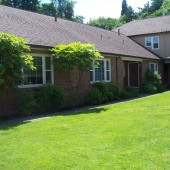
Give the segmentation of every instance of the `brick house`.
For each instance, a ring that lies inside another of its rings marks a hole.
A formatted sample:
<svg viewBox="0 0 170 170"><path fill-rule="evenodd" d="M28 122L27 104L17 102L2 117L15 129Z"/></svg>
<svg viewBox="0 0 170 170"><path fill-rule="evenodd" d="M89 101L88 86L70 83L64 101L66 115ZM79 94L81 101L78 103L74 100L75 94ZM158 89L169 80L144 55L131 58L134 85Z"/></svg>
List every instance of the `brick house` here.
<svg viewBox="0 0 170 170"><path fill-rule="evenodd" d="M121 86L128 86L139 87L139 85L142 81L145 73L148 68L152 69L152 63L154 66L154 71L158 71L161 75L162 71L162 60L155 54L151 52L120 32L109 31L79 23L57 18L57 20L52 17L22 10L0 5L0 32L4 32L28 39L28 44L31 48L31 54L34 58L34 63L37 68L35 73L28 72L24 74L24 84L18 86L29 91L30 90L38 87L48 82L62 86L63 86L63 79L64 75L56 68L53 67L52 60L49 49L56 45L63 44L68 44L72 42L78 42L94 44L96 47L105 58L100 61L100 66L97 68L92 68L86 75L84 82L84 95L93 83L101 81L104 82L112 82L117 83ZM11 94L4 99L0 98L0 116L6 115L17 114L17 109L16 94Z"/></svg>
<svg viewBox="0 0 170 170"><path fill-rule="evenodd" d="M163 74L162 74L165 85L166 84L170 87L170 38L170 15L168 16L163 16L155 18L146 19L142 20L135 20L115 29L114 31L119 31L124 34L130 38L134 41L146 48L158 56L163 62ZM157 65L155 64L151 64L151 69L157 69Z"/></svg>

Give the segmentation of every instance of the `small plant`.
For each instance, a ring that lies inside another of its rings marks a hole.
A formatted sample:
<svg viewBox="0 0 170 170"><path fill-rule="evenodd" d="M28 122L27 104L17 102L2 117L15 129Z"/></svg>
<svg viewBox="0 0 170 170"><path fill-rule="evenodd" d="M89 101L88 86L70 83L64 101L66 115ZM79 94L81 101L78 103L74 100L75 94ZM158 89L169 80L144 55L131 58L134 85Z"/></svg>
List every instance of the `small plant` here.
<svg viewBox="0 0 170 170"><path fill-rule="evenodd" d="M96 88L91 88L88 93L87 98L87 103L91 105L96 104L98 104L102 103L102 93Z"/></svg>
<svg viewBox="0 0 170 170"><path fill-rule="evenodd" d="M123 91L122 94L122 98L128 99L129 98L137 97L138 95L138 91L135 89L129 86L130 87L126 87Z"/></svg>
<svg viewBox="0 0 170 170"><path fill-rule="evenodd" d="M30 115L34 114L37 109L37 107L38 107L35 99L33 95L33 93L29 92L24 92L26 93L21 93L19 97L19 113L22 115Z"/></svg>
<svg viewBox="0 0 170 170"><path fill-rule="evenodd" d="M41 111L46 112L52 111L56 111L60 109L64 106L66 99L66 95L65 91L61 88L53 85L47 84L45 85L43 85L39 90L36 95L36 99Z"/></svg>

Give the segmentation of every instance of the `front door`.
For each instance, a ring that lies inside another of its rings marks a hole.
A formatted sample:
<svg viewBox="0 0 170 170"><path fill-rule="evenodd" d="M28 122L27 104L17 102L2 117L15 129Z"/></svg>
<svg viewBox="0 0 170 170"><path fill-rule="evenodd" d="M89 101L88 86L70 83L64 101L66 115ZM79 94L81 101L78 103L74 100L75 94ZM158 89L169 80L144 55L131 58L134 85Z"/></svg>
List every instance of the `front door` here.
<svg viewBox="0 0 170 170"><path fill-rule="evenodd" d="M139 63L137 62L129 62L128 65L128 86L137 87L139 87Z"/></svg>

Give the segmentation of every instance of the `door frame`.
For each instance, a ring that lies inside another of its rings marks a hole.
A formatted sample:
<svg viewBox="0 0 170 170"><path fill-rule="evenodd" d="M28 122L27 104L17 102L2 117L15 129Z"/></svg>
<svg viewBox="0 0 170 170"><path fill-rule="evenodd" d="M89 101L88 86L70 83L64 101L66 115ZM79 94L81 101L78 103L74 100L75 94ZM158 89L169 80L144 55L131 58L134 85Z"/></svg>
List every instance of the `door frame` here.
<svg viewBox="0 0 170 170"><path fill-rule="evenodd" d="M133 86L131 87L139 88L140 80L140 63L138 62L128 62L128 86L132 86L130 84L130 72L129 65L133 63L134 65L134 63L138 64L138 86Z"/></svg>

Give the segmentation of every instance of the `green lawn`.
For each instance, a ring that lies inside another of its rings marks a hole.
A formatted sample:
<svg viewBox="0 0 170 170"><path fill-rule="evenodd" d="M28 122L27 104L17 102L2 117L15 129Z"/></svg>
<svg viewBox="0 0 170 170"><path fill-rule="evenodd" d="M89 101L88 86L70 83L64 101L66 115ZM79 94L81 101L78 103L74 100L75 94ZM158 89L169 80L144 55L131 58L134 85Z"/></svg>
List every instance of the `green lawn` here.
<svg viewBox="0 0 170 170"><path fill-rule="evenodd" d="M35 169L42 170L65 170L69 169L80 170L93 169L112 170L132 169L143 170L161 170L165 169L170 170L170 92L156 95L149 97L122 103L115 104L102 107L96 109L68 115L35 120L25 123L20 123L8 125L0 125L0 169L5 170L31 170Z"/></svg>

